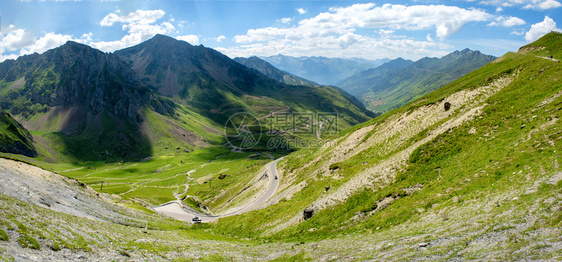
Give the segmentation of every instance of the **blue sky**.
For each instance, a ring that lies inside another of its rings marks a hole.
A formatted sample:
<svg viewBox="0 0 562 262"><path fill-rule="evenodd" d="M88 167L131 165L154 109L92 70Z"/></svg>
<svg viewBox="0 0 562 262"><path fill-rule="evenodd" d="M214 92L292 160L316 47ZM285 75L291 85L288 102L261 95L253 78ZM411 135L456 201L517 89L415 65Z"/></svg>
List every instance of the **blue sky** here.
<svg viewBox="0 0 562 262"><path fill-rule="evenodd" d="M201 44L218 50L231 57L268 56L279 54L298 56L355 57L368 59L391 58L401 57L416 60L422 57L440 57L452 51L467 48L498 56L524 45L553 30L557 30L562 16L562 4L557 0L467 0L445 1L430 0L398 1L180 1L8 1L0 3L1 26L0 39L0 61L35 52L41 53L72 40L109 52L135 45L150 38L156 34L164 34L196 45Z"/></svg>

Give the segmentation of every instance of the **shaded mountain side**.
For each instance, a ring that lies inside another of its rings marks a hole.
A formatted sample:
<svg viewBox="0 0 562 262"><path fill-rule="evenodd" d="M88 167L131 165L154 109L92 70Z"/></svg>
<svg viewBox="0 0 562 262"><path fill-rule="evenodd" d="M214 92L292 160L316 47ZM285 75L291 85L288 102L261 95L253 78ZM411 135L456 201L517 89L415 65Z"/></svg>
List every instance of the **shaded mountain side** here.
<svg viewBox="0 0 562 262"><path fill-rule="evenodd" d="M290 85L318 86L319 84L309 80L296 76L284 71L278 69L273 66L269 63L255 56L244 58L238 57L233 60L248 67L254 69L267 76L282 83Z"/></svg>
<svg viewBox="0 0 562 262"><path fill-rule="evenodd" d="M150 90L143 85L133 71L115 55L104 53L85 45L69 41L64 45L41 54L23 56L15 60L8 60L0 64L0 106L13 114L15 118L32 131L47 132L41 140L51 141L40 144L49 152L59 152L61 156L66 156L80 160L106 160L110 161L137 160L150 156L152 151L150 143L140 129L145 117L144 109L155 103L160 103L158 110L165 114L173 110L173 106L165 103L163 99L152 95Z"/></svg>
<svg viewBox="0 0 562 262"><path fill-rule="evenodd" d="M290 73L313 81L323 85L335 85L339 82L359 72L379 66L384 63L390 61L387 59L373 60L369 60L354 58L338 58L316 57L295 57L280 55L266 57L261 58L279 69Z"/></svg>
<svg viewBox="0 0 562 262"><path fill-rule="evenodd" d="M33 139L30 133L8 113L0 110L0 152L25 155L29 157L33 157L37 156L37 152L33 144Z"/></svg>
<svg viewBox="0 0 562 262"><path fill-rule="evenodd" d="M48 51L41 55L37 54L23 56L15 60L8 60L0 65L0 80L4 88L9 83L20 81L25 83L17 87L12 87L5 91L0 100L0 107L9 108L15 116L21 114L28 115L45 111L45 107L85 105L86 109L96 114L105 110L117 116L126 116L132 119L137 118L137 111L150 100L149 90L141 84L135 73L115 55L104 53L85 45L69 41L65 45Z"/></svg>
<svg viewBox="0 0 562 262"><path fill-rule="evenodd" d="M333 88L309 86L299 86L297 94L309 98L305 100L294 96L296 87L278 82L255 70L249 68L231 59L217 51L203 46L193 46L184 41L179 41L167 36L157 35L151 39L138 45L114 52L133 68L143 83L153 90L178 102L184 104L191 110L212 120L222 126L233 114L245 111L262 116L281 110L299 111L320 112L335 112L345 116L343 124L348 126L366 121L370 118L370 113L365 111L364 107Z"/></svg>
<svg viewBox="0 0 562 262"><path fill-rule="evenodd" d="M558 34L549 34L517 53L509 53L439 89L411 102L405 106L350 129L322 147L306 148L290 154L279 163L282 190L275 196L270 207L235 217L221 219L214 229L218 232L245 237L264 237L278 239L308 239L314 241L353 234L375 234L398 239L394 247L404 250L394 257L414 260L422 249L438 259L450 259L453 251L460 260L476 258L465 253L480 250L476 257L486 259L492 245L497 257L513 256L513 260L529 256L528 247L542 245L557 246L547 257L559 253L561 241L559 237L562 220L560 205L562 198L562 170L559 165L562 160L559 153L562 148L562 129L560 124L562 97L562 85L557 80L562 72L562 63L545 58L543 54L561 54L562 37ZM411 244L403 245L402 239L409 239ZM541 238L527 237L536 234Z"/></svg>
<svg viewBox="0 0 562 262"><path fill-rule="evenodd" d="M456 51L441 58L423 58L408 66L403 68L397 67L393 70L388 70L386 67L379 70L371 70L348 79L342 82L341 88L345 90L353 90L353 94L359 96L369 109L379 112L385 112L399 107L447 84L495 59L495 56L485 55L477 51L467 49L460 51ZM401 66L406 65L403 63L399 63Z"/></svg>
<svg viewBox="0 0 562 262"><path fill-rule="evenodd" d="M235 58L234 60L250 68L254 69L267 76L280 82L288 85L303 86L320 86L320 85L312 81L302 78L293 75L289 73L278 69L273 66L264 60L254 56L249 58ZM357 98L346 91L336 86L329 86L342 93L346 97L353 102L364 108L364 103ZM368 112L367 112L367 115L374 116Z"/></svg>

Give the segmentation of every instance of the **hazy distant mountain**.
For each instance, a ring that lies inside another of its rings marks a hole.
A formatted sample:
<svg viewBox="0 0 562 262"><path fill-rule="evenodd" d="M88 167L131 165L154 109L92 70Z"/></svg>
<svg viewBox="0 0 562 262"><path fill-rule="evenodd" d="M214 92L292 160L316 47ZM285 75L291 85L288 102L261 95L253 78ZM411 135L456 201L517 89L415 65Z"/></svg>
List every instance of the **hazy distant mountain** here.
<svg viewBox="0 0 562 262"><path fill-rule="evenodd" d="M357 73L368 69L376 67L390 60L388 59L372 60L368 60L356 58L337 58L315 57L295 57L280 55L264 57L261 58L270 63L277 68L290 73L313 81L325 85L336 85L336 83Z"/></svg>
<svg viewBox="0 0 562 262"><path fill-rule="evenodd" d="M339 83L341 88L360 98L366 105L370 109L374 111L383 112L399 107L421 96L437 89L486 64L496 58L494 56L482 54L478 51L466 50L453 52L441 58L423 58L413 63L404 60L398 59L385 64L380 67L362 72L342 81Z"/></svg>
<svg viewBox="0 0 562 262"><path fill-rule="evenodd" d="M410 60L405 60L402 58L398 58L388 62L378 67L369 69L358 73L352 76L337 83L337 86L341 87L348 92L357 97L360 97L367 92L369 92L373 82L378 78L383 76L386 74L392 74L409 66L413 64L414 62Z"/></svg>
<svg viewBox="0 0 562 262"><path fill-rule="evenodd" d="M309 80L296 76L284 71L278 69L266 61L255 56L248 58L243 58L239 57L234 59L235 61L248 67L254 69L271 78L285 84L292 85L318 86L319 84Z"/></svg>

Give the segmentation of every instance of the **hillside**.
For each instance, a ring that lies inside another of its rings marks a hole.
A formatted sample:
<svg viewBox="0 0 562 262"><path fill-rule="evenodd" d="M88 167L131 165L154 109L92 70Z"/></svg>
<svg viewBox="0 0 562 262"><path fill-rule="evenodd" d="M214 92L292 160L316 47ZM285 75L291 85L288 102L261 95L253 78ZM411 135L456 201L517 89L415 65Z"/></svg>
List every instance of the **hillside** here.
<svg viewBox="0 0 562 262"><path fill-rule="evenodd" d="M309 80L307 80L278 69L273 66L269 63L255 56L248 58L241 58L243 57L234 58L235 61L248 67L254 69L271 78L285 84L292 85L319 86L319 84Z"/></svg>
<svg viewBox="0 0 562 262"><path fill-rule="evenodd" d="M243 65L212 49L201 46L193 46L184 41L179 41L167 36L157 35L151 39L138 45L114 52L130 65L144 84L160 94L172 98L176 101L185 104L192 110L223 125L229 117L236 113L245 111L260 116L265 116L272 112L287 110L294 112L332 112L341 114L344 126L354 125L368 120L371 114L361 105L350 99L334 88L323 86L301 86L285 85Z"/></svg>
<svg viewBox="0 0 562 262"><path fill-rule="evenodd" d="M513 53L508 53L488 64L402 107L338 133L322 143L291 153L278 162L278 186L275 194L255 210L207 224L191 225L155 214L149 207L172 200L185 202L184 208L226 210L252 199L263 181L269 155L241 153L225 148L209 147L190 152L160 151L158 156L138 162L38 163L67 177L17 162L0 159L0 257L10 260L79 259L100 260L174 260L189 259L207 261L241 260L313 261L332 260L535 260L557 261L562 258L562 172L559 152L562 148L562 127L559 122L562 102L562 86L559 80L562 70L562 34L551 33ZM144 124L155 118L169 120L160 125L182 123L147 110ZM178 120L188 121L185 108L177 104ZM35 139L41 138L39 131L31 131ZM279 158L282 154L273 152L271 158Z"/></svg>
<svg viewBox="0 0 562 262"><path fill-rule="evenodd" d="M561 34L552 33L515 53L509 53L461 78L405 106L342 133L338 138L322 147L304 149L289 155L280 163L282 176L279 194L271 200L269 207L233 218L223 218L214 227L217 232L235 234L241 237L269 237L275 239L313 241L326 238L345 239L350 235L357 246L346 248L354 250L357 258L412 259L422 256L432 259L509 259L559 259L562 248L560 237L562 192L562 171L559 166L562 146L561 126L559 122L562 86L558 80L562 67L556 60L545 59L545 54L560 55Z"/></svg>
<svg viewBox="0 0 562 262"><path fill-rule="evenodd" d="M75 168L70 164L60 167L65 175L85 174L80 178L88 183L104 178L112 183L99 192L77 181L17 162L0 159L0 188L5 187L0 195L0 257L17 260L43 259L136 260L175 260L186 259L214 261L235 260L313 261L332 260L560 260L562 249L562 173L558 151L562 149L562 131L559 120L562 101L562 85L558 81L562 68L557 59L562 53L562 34L551 33L513 53L509 53L453 82L398 109L344 131L320 147L309 147L290 154L279 162L279 186L276 194L257 210L232 217L222 218L213 224L190 225L154 214L142 200L144 195L168 192L176 179L206 180L221 173L229 175L213 182L214 191L205 183L188 184L201 193L224 195L236 174L247 172L250 166L237 161L233 151L209 161L212 152L198 151L179 163L179 158L158 158L133 165L121 164ZM114 194L124 186L132 186L127 194ZM245 159L253 165L267 162ZM256 181L264 171L255 169ZM63 201L52 202L53 194ZM137 182L124 180L131 175ZM178 175L166 178L165 172Z"/></svg>
<svg viewBox="0 0 562 262"><path fill-rule="evenodd" d="M349 58L350 59L340 58L314 57L295 57L280 55L265 57L261 58L277 68L290 73L313 81L323 85L336 85L336 83L357 73L368 69L376 67L388 61L388 59L374 60L373 61L369 60Z"/></svg>
<svg viewBox="0 0 562 262"><path fill-rule="evenodd" d="M144 110L150 104L160 100L150 94L150 90L143 85L132 70L115 55L105 53L75 42L68 42L62 46L43 53L23 56L15 60L8 60L0 64L0 106L11 113L21 124L34 134L40 155L52 161L68 157L82 160L117 157L121 159L140 159L151 155L151 148L147 138L140 130L145 117ZM136 148L131 152L126 148Z"/></svg>
<svg viewBox="0 0 562 262"><path fill-rule="evenodd" d="M340 87L361 99L367 106L370 109L377 112L383 112L400 107L411 101L439 88L480 67L495 59L495 57L483 54L478 51L466 50L453 52L441 58L423 58L410 65L405 61L394 61L383 66L383 68L362 72L345 80L340 83Z"/></svg>
<svg viewBox="0 0 562 262"><path fill-rule="evenodd" d="M32 137L30 133L8 113L0 111L0 152L6 153L19 154L31 157L37 156L36 148L34 147Z"/></svg>
<svg viewBox="0 0 562 262"><path fill-rule="evenodd" d="M383 77L388 74L394 74L399 71L413 64L414 62L410 60L405 60L402 58L397 58L397 59L387 62L382 65L378 67L369 69L358 73L337 83L336 85L343 88L348 92L357 97L360 98L367 92L370 90L365 87L371 87L375 81L379 78Z"/></svg>

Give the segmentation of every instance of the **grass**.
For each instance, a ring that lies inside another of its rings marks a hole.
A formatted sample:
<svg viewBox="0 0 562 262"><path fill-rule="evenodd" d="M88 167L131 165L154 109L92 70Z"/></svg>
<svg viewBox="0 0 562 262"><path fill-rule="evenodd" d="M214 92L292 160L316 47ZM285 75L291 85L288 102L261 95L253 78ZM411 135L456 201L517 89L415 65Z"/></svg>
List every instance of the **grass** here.
<svg viewBox="0 0 562 262"><path fill-rule="evenodd" d="M18 243L24 248L36 249L38 250L40 249L40 245L38 241L34 238L30 236L26 235L23 235L18 238Z"/></svg>
<svg viewBox="0 0 562 262"><path fill-rule="evenodd" d="M285 175L296 172L291 186L306 181L305 187L288 201L283 201L269 207L232 218L221 219L214 229L218 233L254 238L262 237L286 241L312 241L351 234L361 230L386 230L415 222L428 212L444 212L443 219L449 219L446 211L457 206L468 205L486 196L490 192L516 192L528 186L527 176L532 173L533 180L558 171L555 164L562 160L555 152L561 150L560 131L553 117L558 113L560 97L541 108L541 102L562 90L560 82L555 80L562 69L559 63L540 58L530 53L525 54L507 53L499 63L491 63L458 80L403 107L372 120L339 133L341 141L354 131L369 125L380 125L397 115L412 112L421 107L440 102L452 94L462 90L471 90L488 84L501 77L517 75L511 84L486 100L482 116L441 134L413 151L406 165L398 170L394 181L380 189L376 187L358 191L344 202L318 212L310 219L287 228L273 235L266 233L268 229L301 214L303 209L323 195L327 184L333 191L367 167L378 163L409 147L413 143L427 137L428 132L443 122L439 122L420 131L405 142L401 142L392 137L381 144L373 145L352 157L327 165L332 148L321 149L315 148L302 149L288 156L280 165L284 165ZM359 214L366 214L375 209L378 202L389 196L402 194L403 190L418 184L424 185L423 189L411 195L397 198L386 209L353 222L352 218ZM555 194L559 189L547 187L540 189L541 194L524 198L534 199ZM548 225L558 225L560 218L556 216L545 218ZM524 210L530 202L518 202L513 208ZM500 205L493 213L498 215L508 207ZM337 173L339 178L335 180L325 172ZM391 150L380 150L390 144L394 144ZM369 136L378 136L376 127ZM470 134L473 127L477 130L477 134Z"/></svg>
<svg viewBox="0 0 562 262"><path fill-rule="evenodd" d="M9 240L9 236L8 235L4 230L0 228L0 241L7 241Z"/></svg>
<svg viewBox="0 0 562 262"><path fill-rule="evenodd" d="M163 135L155 142L158 155L138 162L121 162L87 161L63 163L49 163L26 159L69 177L75 178L98 190L101 180L105 182L103 191L120 195L127 206L132 207L147 221L150 234L175 244L140 243L135 240L150 238L137 227L95 222L49 211L0 195L2 225L16 227L20 235L45 237L63 248L93 250L112 239L112 247L132 255L135 249L143 249L160 254L172 252L194 252L200 247L190 241L192 247L185 246L182 241L193 240L225 241L224 246L232 243L253 246L259 243L279 244L283 242L308 243L316 241L358 241L344 247L336 244L324 253L351 254L376 239L385 244L361 253L365 257L398 249L405 251L388 258L414 259L422 250L403 247L423 242L441 241L445 238L459 238L455 245L433 246L423 251L441 257L466 251L467 255L458 255L463 259L478 259L501 258L501 255L488 255L500 250L515 251L545 239L537 232L552 230L545 238L553 235L562 224L562 216L554 211L558 202L545 200L562 194L562 181L554 185L543 182L561 169L557 166L562 160L558 154L562 147L559 117L562 85L558 79L562 66L558 63L537 57L537 53L507 53L501 62L489 64L460 79L401 108L383 115L366 123L346 129L333 138L336 143L323 147L304 148L287 156L278 166L282 169L280 193L284 194L292 187L303 186L274 205L233 217L222 218L217 223L193 226L156 216L142 205L140 199L154 205L174 199L174 195L196 195L213 210L221 210L260 173L261 169L269 160L265 158L248 159L255 152L235 153L220 146L212 146L185 152L169 146L173 138L163 119L154 113L152 121L162 121L152 132ZM438 104L454 93L477 89L503 77L513 77L513 82L475 105L465 104L447 117L404 136L394 135L377 142L376 138L385 136L380 129L401 115L408 115L428 106ZM393 169L389 181L356 190L344 201L315 212L312 218L291 225L279 231L269 231L276 226L303 215L303 210L317 200L339 189L358 174L401 153L410 152L401 165ZM354 132L369 125L376 126L359 141L370 146L353 148L361 151L351 156L336 151ZM427 139L442 124L460 115L460 111L483 104L481 114ZM299 261L314 257L314 252L287 251L277 259ZM510 241L490 246L474 247L482 238L505 234ZM43 215L71 221L67 227L41 221ZM227 260L231 257L203 254L197 258L205 260ZM106 235L100 236L75 228L98 228ZM550 245L532 245L532 253L539 253ZM41 215L23 216L19 206ZM405 193L415 185L424 185L417 192ZM525 254L512 253L514 258L526 258ZM383 210L381 202L393 199ZM528 224L519 234L508 235ZM535 216L539 218L532 223L526 220ZM241 202L242 198L231 202L231 206ZM415 149L410 146L426 140ZM536 192L526 193L536 185ZM194 201L188 200L191 206L197 206ZM187 181L190 189L184 192Z"/></svg>

